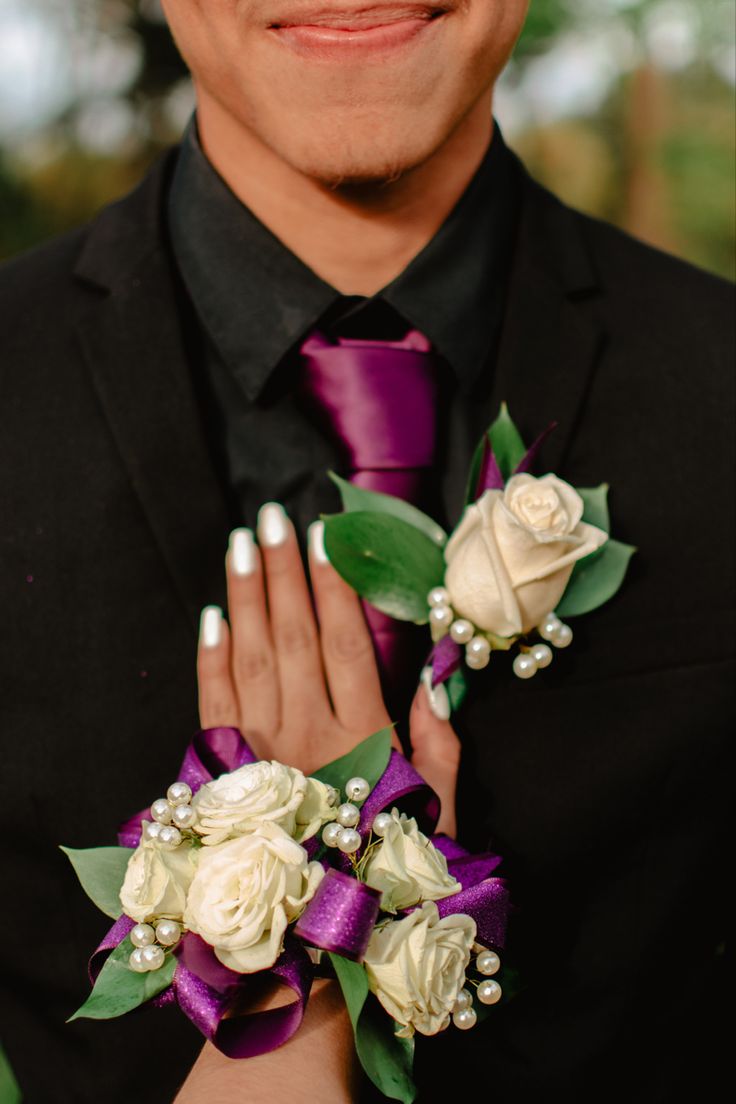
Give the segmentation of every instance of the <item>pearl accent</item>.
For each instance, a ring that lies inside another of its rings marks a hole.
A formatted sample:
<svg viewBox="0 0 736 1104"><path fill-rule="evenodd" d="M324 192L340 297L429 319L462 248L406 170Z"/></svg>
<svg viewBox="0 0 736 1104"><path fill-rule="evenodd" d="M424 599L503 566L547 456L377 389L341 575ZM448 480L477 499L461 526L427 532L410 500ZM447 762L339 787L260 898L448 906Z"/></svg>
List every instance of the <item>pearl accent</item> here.
<svg viewBox="0 0 736 1104"><path fill-rule="evenodd" d="M182 805L177 806L173 812L172 821L175 826L180 829L188 829L192 828L197 818L195 809L190 805Z"/></svg>
<svg viewBox="0 0 736 1104"><path fill-rule="evenodd" d="M171 851L175 850L181 843L182 839L180 831L174 826L170 825L162 826L158 838L158 842L163 849Z"/></svg>
<svg viewBox="0 0 736 1104"><path fill-rule="evenodd" d="M190 787L186 782L176 781L168 789L167 794L167 798L170 804L174 806L186 805L191 802L192 795L192 791Z"/></svg>
<svg viewBox="0 0 736 1104"><path fill-rule="evenodd" d="M539 669L547 668L552 661L553 657L552 649L546 644L539 643L532 646L529 653L534 659Z"/></svg>
<svg viewBox="0 0 736 1104"><path fill-rule="evenodd" d="M474 628L471 622L465 619L460 618L453 622L450 629L450 635L453 641L461 645L470 642L474 634Z"/></svg>
<svg viewBox="0 0 736 1104"><path fill-rule="evenodd" d="M369 782L365 778L359 777L353 777L346 782L345 790L347 797L353 802L364 802L369 795L371 790Z"/></svg>
<svg viewBox="0 0 736 1104"><path fill-rule="evenodd" d="M156 840L160 833L162 826L158 821L152 821L154 822L147 823L143 833L144 840L152 842Z"/></svg>
<svg viewBox="0 0 736 1104"><path fill-rule="evenodd" d="M134 926L130 933L130 938L134 947L139 948L143 948L154 943L155 937L154 929L150 924L141 923Z"/></svg>
<svg viewBox="0 0 736 1104"><path fill-rule="evenodd" d="M131 954L128 961L130 969L135 972L142 973L147 972L149 968L143 958L142 948L136 948Z"/></svg>
<svg viewBox="0 0 736 1104"><path fill-rule="evenodd" d="M450 595L446 588L440 586L434 588L429 592L427 600L429 605L433 607L448 605L450 601Z"/></svg>
<svg viewBox="0 0 736 1104"><path fill-rule="evenodd" d="M443 605L433 607L430 611L429 616L430 627L437 629L448 629L452 624L454 617L451 607Z"/></svg>
<svg viewBox="0 0 736 1104"><path fill-rule="evenodd" d="M479 1001L486 1005L491 1005L496 1003L501 999L502 993L501 986L494 980L488 979L481 982L477 989L477 993Z"/></svg>
<svg viewBox="0 0 736 1104"><path fill-rule="evenodd" d="M538 667L535 658L529 653L519 653L514 659L512 667L515 675L521 679L528 679L534 676L537 672Z"/></svg>
<svg viewBox="0 0 736 1104"><path fill-rule="evenodd" d="M385 836L385 833L393 823L393 819L389 813L385 812L380 812L374 819L372 825L372 829L375 834L381 837Z"/></svg>
<svg viewBox="0 0 736 1104"><path fill-rule="evenodd" d="M554 633L551 638L551 642L555 647L560 649L568 647L571 643L573 639L573 631L567 624L560 624Z"/></svg>
<svg viewBox="0 0 736 1104"><path fill-rule="evenodd" d="M153 944L142 949L141 956L148 970L157 970L164 964L165 954L163 948L157 944Z"/></svg>
<svg viewBox="0 0 736 1104"><path fill-rule="evenodd" d="M466 1008L462 1010L454 1013L452 1019L455 1026L462 1030L467 1030L475 1026L477 1019L477 1013L471 1008Z"/></svg>
<svg viewBox="0 0 736 1104"><path fill-rule="evenodd" d="M336 813L336 821L344 828L353 828L359 823L360 817L360 810L353 804L348 802L339 806Z"/></svg>
<svg viewBox="0 0 736 1104"><path fill-rule="evenodd" d="M472 993L467 989L463 987L458 994L453 1010L454 1012L458 1012L468 1008L472 1007Z"/></svg>
<svg viewBox="0 0 736 1104"><path fill-rule="evenodd" d="M178 942L181 937L181 926L175 921L169 919L165 919L158 922L155 931L156 938L159 944L168 947L173 946Z"/></svg>
<svg viewBox="0 0 736 1104"><path fill-rule="evenodd" d="M500 958L496 953L490 950L484 950L478 956L476 962L476 967L478 972L486 976L490 976L496 973L500 967Z"/></svg>
<svg viewBox="0 0 736 1104"><path fill-rule="evenodd" d="M151 806L151 815L155 821L162 825L166 825L170 824L172 816L172 809L166 798L160 798L155 800Z"/></svg>
<svg viewBox="0 0 736 1104"><path fill-rule="evenodd" d="M353 828L343 828L340 834L337 845L340 851L347 854L353 853L360 848L362 841L360 834Z"/></svg>
<svg viewBox="0 0 736 1104"><path fill-rule="evenodd" d="M322 831L322 842L328 847L332 848L338 846L338 841L343 831L343 827L334 821L327 824Z"/></svg>
<svg viewBox="0 0 736 1104"><path fill-rule="evenodd" d="M470 640L466 647L465 656L467 665L472 669L479 670L487 666L490 660L491 648L490 644L486 638L478 635Z"/></svg>
<svg viewBox="0 0 736 1104"><path fill-rule="evenodd" d="M552 611L544 617L538 628L539 634L546 640L550 640L555 632L561 624L559 619Z"/></svg>

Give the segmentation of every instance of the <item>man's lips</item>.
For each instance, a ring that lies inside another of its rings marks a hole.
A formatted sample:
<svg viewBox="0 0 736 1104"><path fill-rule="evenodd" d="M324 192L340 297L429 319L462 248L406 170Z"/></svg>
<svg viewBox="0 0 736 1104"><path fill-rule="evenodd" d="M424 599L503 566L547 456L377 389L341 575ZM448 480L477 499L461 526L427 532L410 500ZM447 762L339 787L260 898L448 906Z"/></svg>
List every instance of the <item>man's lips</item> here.
<svg viewBox="0 0 736 1104"><path fill-rule="evenodd" d="M359 52L364 54L395 48L407 44L426 28L448 12L449 4L394 4L364 6L358 10L345 10L345 6L298 11L281 17L271 23L269 29L288 46L302 54L325 59L338 59L345 56L355 57Z"/></svg>
<svg viewBox="0 0 736 1104"><path fill-rule="evenodd" d="M325 5L311 8L303 7L286 11L270 22L269 26L273 29L284 29L292 27L322 27L345 31L362 31L399 22L418 20L428 21L448 12L451 7L450 2L439 3L379 4L364 4L352 9L344 4L340 5Z"/></svg>

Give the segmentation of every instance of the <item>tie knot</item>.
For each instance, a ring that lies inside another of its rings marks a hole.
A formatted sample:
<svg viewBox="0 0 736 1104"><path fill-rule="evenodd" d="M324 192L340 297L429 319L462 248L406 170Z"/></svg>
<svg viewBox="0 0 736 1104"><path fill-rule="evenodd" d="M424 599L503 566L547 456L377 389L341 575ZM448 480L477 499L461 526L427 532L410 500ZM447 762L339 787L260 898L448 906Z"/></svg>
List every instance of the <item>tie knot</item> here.
<svg viewBox="0 0 736 1104"><path fill-rule="evenodd" d="M392 494L388 484L398 487L407 481L394 479L387 473L399 471L418 471L432 467L435 447L436 360L427 337L416 330L411 330L399 341L341 338L333 339L316 330L306 338L300 349L304 367L302 386L311 403L346 452L352 472L385 472L384 488Z"/></svg>

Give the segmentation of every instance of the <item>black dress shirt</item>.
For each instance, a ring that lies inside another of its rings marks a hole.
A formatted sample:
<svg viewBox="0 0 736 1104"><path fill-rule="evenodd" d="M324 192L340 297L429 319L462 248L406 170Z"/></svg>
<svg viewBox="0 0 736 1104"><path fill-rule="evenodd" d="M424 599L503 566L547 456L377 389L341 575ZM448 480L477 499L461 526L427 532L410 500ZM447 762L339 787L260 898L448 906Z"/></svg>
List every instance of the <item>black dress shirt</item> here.
<svg viewBox="0 0 736 1104"><path fill-rule="evenodd" d="M490 381L500 329L519 208L519 166L497 127L482 163L461 198L432 239L393 281L371 298L342 296L290 251L239 200L206 159L193 121L185 135L170 191L169 223L174 256L196 316L194 336L201 344L193 359L210 447L227 495L233 524L253 525L261 502L281 500L301 533L322 512L339 508L337 494L325 472L344 469L344 456L300 406L295 386L298 380L300 340L316 325L334 334L392 340L414 326L428 336L440 357L440 399L438 403L438 438L433 501L425 504L443 525L458 521L472 449L489 420Z"/></svg>

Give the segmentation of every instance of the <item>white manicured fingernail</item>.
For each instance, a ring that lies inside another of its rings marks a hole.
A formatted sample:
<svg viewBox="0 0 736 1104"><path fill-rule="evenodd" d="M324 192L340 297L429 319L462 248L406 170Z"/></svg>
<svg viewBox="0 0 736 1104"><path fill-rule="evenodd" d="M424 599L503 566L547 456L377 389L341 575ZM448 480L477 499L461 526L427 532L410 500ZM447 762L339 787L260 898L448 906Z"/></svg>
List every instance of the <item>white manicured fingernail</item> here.
<svg viewBox="0 0 736 1104"><path fill-rule="evenodd" d="M263 505L259 512L257 530L259 542L268 547L275 547L285 542L289 533L287 516L282 506L278 503L271 502Z"/></svg>
<svg viewBox="0 0 736 1104"><path fill-rule="evenodd" d="M432 668L428 666L421 671L421 682L425 690L430 710L434 716L443 721L449 720L451 713L450 699L445 686L441 683L432 688Z"/></svg>
<svg viewBox="0 0 736 1104"><path fill-rule="evenodd" d="M222 611L220 607L216 606L207 606L202 611L200 623L200 639L203 647L208 648L216 647L220 644L222 637Z"/></svg>
<svg viewBox="0 0 736 1104"><path fill-rule="evenodd" d="M309 541L310 553L315 562L321 564L325 564L329 562L325 547L324 538L324 521L314 521L309 528Z"/></svg>
<svg viewBox="0 0 736 1104"><path fill-rule="evenodd" d="M230 562L233 572L240 576L247 576L255 571L256 561L256 549L252 531L247 528L241 528L231 531L229 543L229 550Z"/></svg>

